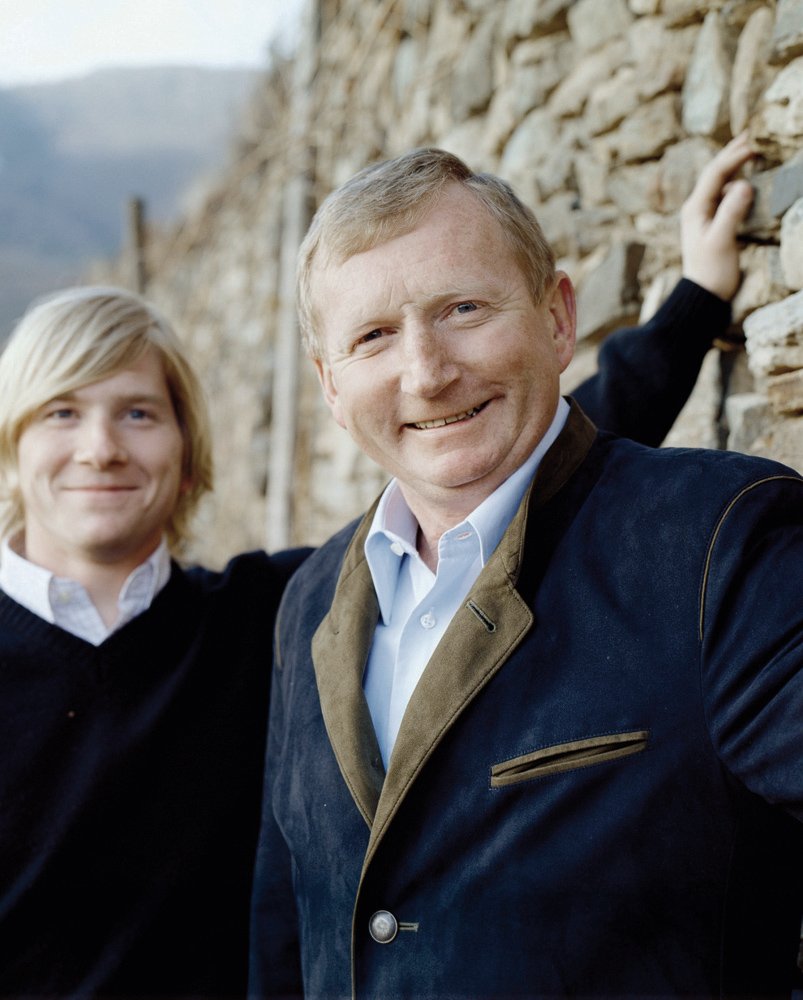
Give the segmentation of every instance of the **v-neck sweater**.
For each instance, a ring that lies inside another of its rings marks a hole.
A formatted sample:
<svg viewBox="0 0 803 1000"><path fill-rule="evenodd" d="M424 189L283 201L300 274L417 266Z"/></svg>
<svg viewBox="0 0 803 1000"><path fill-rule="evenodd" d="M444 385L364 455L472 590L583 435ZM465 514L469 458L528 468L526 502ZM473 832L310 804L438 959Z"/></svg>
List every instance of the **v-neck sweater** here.
<svg viewBox="0 0 803 1000"><path fill-rule="evenodd" d="M234 559L223 573L174 567L170 581L147 610L96 647L46 622L0 592L0 901L0 996L150 997L157 996L216 997L241 995L245 992L248 908L259 812L274 612L286 579L300 558L255 553Z"/></svg>

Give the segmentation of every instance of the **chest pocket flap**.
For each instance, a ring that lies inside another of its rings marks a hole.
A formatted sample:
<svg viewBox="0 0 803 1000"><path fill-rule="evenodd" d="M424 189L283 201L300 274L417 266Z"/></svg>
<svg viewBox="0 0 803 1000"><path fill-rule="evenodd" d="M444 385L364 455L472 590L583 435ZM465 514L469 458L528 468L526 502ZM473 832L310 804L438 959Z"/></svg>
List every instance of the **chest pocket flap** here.
<svg viewBox="0 0 803 1000"><path fill-rule="evenodd" d="M646 748L649 734L648 729L628 732L609 734L553 745L491 766L491 787L502 787L537 778L599 764L640 752Z"/></svg>

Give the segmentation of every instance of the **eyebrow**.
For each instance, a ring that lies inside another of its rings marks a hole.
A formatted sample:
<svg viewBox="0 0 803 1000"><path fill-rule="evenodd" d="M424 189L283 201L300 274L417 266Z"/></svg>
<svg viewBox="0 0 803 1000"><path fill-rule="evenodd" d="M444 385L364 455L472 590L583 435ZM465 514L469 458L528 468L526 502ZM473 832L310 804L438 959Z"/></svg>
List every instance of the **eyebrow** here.
<svg viewBox="0 0 803 1000"><path fill-rule="evenodd" d="M168 394L158 394L143 392L141 393L134 392L117 395L113 397L113 401L119 403L124 403L141 402L155 404L166 402L170 403L170 398ZM80 387L79 389L62 394L58 394L47 401L44 405L60 401L71 402L79 400Z"/></svg>

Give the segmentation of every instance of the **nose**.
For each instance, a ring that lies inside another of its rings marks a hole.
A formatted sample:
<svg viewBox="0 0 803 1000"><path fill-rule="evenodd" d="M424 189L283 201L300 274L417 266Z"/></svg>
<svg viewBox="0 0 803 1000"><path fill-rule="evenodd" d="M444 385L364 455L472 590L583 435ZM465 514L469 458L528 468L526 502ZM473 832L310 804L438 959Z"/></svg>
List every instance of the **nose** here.
<svg viewBox="0 0 803 1000"><path fill-rule="evenodd" d="M128 455L112 422L107 417L99 417L86 420L81 427L75 449L75 459L77 463L85 464L97 469L104 469L113 465L124 464L128 459Z"/></svg>
<svg viewBox="0 0 803 1000"><path fill-rule="evenodd" d="M404 333L404 352L401 388L404 393L422 398L434 398L457 379L460 373L458 364L452 356L448 342L448 334L436 330L425 323L407 329Z"/></svg>

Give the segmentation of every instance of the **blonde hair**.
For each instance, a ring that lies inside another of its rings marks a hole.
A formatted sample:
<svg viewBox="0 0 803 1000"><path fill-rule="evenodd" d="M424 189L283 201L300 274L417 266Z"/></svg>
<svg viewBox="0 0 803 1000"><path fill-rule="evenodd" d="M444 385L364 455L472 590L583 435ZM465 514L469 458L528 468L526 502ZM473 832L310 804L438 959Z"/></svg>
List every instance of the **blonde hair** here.
<svg viewBox="0 0 803 1000"><path fill-rule="evenodd" d="M423 148L365 168L326 198L317 211L299 250L297 278L297 303L301 333L306 350L314 359L323 356L312 286L314 269L332 262L340 263L352 256L412 231L447 184L458 183L468 190L499 224L525 279L534 302L538 304L555 275L555 257L535 216L519 199L508 183L491 174L474 173L457 157L440 149Z"/></svg>
<svg viewBox="0 0 803 1000"><path fill-rule="evenodd" d="M33 303L16 326L0 357L0 538L15 534L24 527L24 509L17 476L17 447L21 433L34 414L48 401L115 374L136 362L150 347L160 356L183 441L182 477L191 485L180 497L165 529L171 550L177 552L188 537L190 519L201 497L213 487L213 467L208 415L201 386L170 323L153 305L132 292L116 287L87 286L64 289Z"/></svg>

